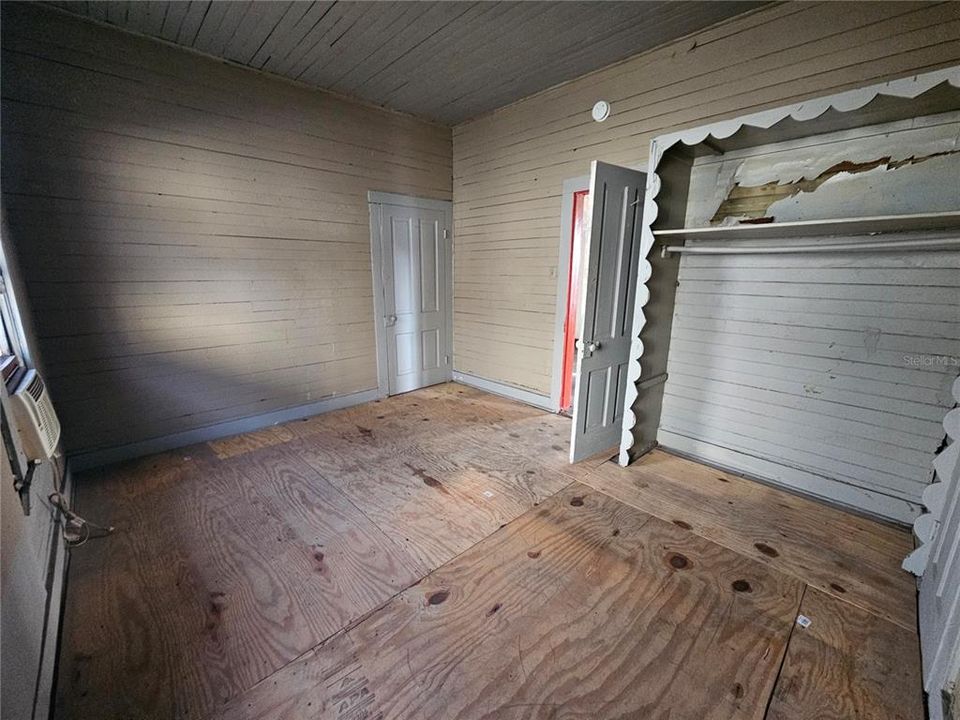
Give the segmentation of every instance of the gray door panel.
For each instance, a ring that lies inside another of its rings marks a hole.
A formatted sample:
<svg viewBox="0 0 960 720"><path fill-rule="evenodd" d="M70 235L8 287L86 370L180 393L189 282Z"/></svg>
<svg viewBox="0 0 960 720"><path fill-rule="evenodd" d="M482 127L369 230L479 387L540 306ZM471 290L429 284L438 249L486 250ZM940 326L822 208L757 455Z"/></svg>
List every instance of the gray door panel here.
<svg viewBox="0 0 960 720"><path fill-rule="evenodd" d="M640 172L594 161L591 174L592 215L581 303L583 324L578 345L570 461L576 462L619 445L631 341L630 335L639 256L641 223L646 175Z"/></svg>

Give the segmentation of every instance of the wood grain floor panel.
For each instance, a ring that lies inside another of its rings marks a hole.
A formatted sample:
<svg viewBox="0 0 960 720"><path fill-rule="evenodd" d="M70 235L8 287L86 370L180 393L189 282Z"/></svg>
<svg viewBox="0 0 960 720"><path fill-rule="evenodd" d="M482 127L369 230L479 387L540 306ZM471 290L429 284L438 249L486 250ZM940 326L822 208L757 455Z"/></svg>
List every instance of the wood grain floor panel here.
<svg viewBox="0 0 960 720"><path fill-rule="evenodd" d="M916 634L874 615L814 589L808 589L800 612L811 620L809 627L795 629L771 702L767 720L923 720L924 714L919 648Z"/></svg>
<svg viewBox="0 0 960 720"><path fill-rule="evenodd" d="M296 437L295 433L285 426L279 425L252 432L233 436L209 442L208 445L220 459L227 459L263 448L270 447L290 441Z"/></svg>
<svg viewBox="0 0 960 720"><path fill-rule="evenodd" d="M327 438L322 448L293 445L288 449L303 458L355 505L389 537L425 568L433 570L497 530L507 519L493 505L476 496L476 478L464 472L447 473L443 464L433 461L426 452L395 456L386 454L370 461L358 456L355 446Z"/></svg>
<svg viewBox="0 0 960 720"><path fill-rule="evenodd" d="M244 720L359 717L380 718L508 718L760 718L771 691L802 592L802 583L582 486L574 484L402 594L373 616L292 664L227 705L217 717Z"/></svg>
<svg viewBox="0 0 960 720"><path fill-rule="evenodd" d="M657 451L627 470L597 458L571 467L567 462L570 420L451 383L339 411L88 472L78 478L78 511L118 530L72 551L59 671L57 719L90 718L408 718L579 718L761 718L774 691L777 720L820 717L915 718L912 707L878 687L887 682L907 699L919 693L912 584L898 566L910 543L905 532ZM814 633L800 636L792 624L805 586L804 611L814 617ZM844 715L828 715L816 693L840 694Z"/></svg>
<svg viewBox="0 0 960 720"><path fill-rule="evenodd" d="M914 578L899 567L902 560L912 549L911 535L905 530L870 520L842 510L656 450L625 469L609 462L595 469L582 481L628 504L667 520L685 524L704 537L797 577L817 589L874 612L912 631L916 629L916 591Z"/></svg>
<svg viewBox="0 0 960 720"><path fill-rule="evenodd" d="M155 479L148 465L140 473L123 472L125 493L113 496L114 483L92 481L81 506L115 521L118 529L109 539L74 550L61 667L59 718L119 717L199 717L281 667L420 578L425 571L310 468L287 457L253 452L217 465L165 458Z"/></svg>

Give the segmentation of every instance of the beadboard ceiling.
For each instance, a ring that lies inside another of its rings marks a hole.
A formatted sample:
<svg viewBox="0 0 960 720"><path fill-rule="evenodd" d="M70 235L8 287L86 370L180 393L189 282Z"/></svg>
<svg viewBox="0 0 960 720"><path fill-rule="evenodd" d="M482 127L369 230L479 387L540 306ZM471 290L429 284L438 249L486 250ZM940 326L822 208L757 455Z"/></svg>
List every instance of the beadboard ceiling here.
<svg viewBox="0 0 960 720"><path fill-rule="evenodd" d="M762 5L758 2L312 2L197 0L136 2L53 2L67 11L190 48L251 67L449 125L478 116L516 100Z"/></svg>

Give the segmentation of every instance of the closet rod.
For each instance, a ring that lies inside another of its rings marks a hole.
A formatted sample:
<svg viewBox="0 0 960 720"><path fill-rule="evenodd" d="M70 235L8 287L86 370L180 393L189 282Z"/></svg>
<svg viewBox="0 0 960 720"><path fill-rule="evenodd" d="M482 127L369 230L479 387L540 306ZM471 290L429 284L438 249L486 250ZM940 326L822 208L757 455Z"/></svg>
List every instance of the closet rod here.
<svg viewBox="0 0 960 720"><path fill-rule="evenodd" d="M858 252L878 250L945 249L951 247L960 246L960 238L906 241L883 241L860 243L759 247L728 247L712 246L708 247L692 246L662 246L662 254L671 253L698 254L777 254L827 252Z"/></svg>

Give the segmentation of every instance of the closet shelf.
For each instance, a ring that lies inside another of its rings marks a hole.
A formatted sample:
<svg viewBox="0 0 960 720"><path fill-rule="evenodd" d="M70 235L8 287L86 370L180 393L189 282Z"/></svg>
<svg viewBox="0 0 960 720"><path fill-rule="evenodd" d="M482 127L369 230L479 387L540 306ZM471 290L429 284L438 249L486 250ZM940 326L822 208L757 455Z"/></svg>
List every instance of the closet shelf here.
<svg viewBox="0 0 960 720"><path fill-rule="evenodd" d="M763 240L820 237L825 236L858 236L878 234L931 231L960 230L960 211L928 213L787 222L775 223L653 230L653 235L660 241L701 240Z"/></svg>

